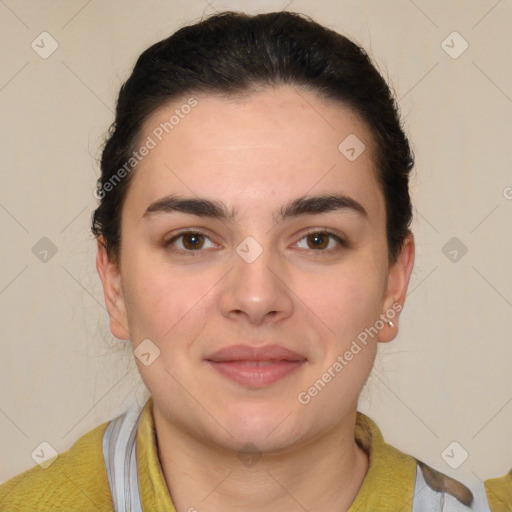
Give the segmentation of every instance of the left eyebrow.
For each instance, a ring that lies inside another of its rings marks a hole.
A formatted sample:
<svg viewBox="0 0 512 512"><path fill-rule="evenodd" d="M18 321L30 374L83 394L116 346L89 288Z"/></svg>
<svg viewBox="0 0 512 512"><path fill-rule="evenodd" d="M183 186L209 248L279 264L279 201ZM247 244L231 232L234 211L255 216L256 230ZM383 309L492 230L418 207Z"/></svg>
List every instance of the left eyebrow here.
<svg viewBox="0 0 512 512"><path fill-rule="evenodd" d="M159 213L167 213L178 212L233 222L236 218L236 211L227 207L224 203L203 198L191 198L172 195L161 198L154 202L147 208L142 217L147 218ZM275 218L276 222L282 222L288 219L306 215L319 214L342 210L352 211L366 218L368 214L365 208L357 201L346 195L329 195L316 196L303 196L292 201L281 208Z"/></svg>
<svg viewBox="0 0 512 512"><path fill-rule="evenodd" d="M276 220L277 222L281 222L289 218L296 217L303 215L321 214L339 210L345 210L352 211L366 218L369 216L366 210L359 202L348 196L344 195L323 195L319 196L305 196L295 200L281 208Z"/></svg>

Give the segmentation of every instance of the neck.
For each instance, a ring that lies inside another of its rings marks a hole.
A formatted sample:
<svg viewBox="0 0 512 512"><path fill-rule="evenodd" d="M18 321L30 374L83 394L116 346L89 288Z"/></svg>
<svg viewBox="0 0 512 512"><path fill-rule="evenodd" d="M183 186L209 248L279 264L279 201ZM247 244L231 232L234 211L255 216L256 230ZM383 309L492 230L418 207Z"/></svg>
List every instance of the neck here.
<svg viewBox="0 0 512 512"><path fill-rule="evenodd" d="M368 470L368 455L355 443L354 436L356 411L351 418L315 440L282 454L265 453L258 459L246 459L246 465L242 464L236 452L223 449L191 436L165 420L158 412L154 410L155 427L158 441L158 452L163 472L176 512L216 512L224 511L263 512L313 510L317 512L346 512L354 500Z"/></svg>

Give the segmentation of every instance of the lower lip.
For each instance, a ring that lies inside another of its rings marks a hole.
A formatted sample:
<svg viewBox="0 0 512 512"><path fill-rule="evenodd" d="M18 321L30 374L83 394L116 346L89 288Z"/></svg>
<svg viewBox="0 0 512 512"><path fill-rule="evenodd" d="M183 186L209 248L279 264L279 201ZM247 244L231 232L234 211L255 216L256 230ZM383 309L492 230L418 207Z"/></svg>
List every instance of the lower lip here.
<svg viewBox="0 0 512 512"><path fill-rule="evenodd" d="M216 370L226 377L240 384L257 388L262 388L283 379L296 371L303 365L305 361L279 361L263 366L251 366L243 362L233 361L220 362L208 361Z"/></svg>

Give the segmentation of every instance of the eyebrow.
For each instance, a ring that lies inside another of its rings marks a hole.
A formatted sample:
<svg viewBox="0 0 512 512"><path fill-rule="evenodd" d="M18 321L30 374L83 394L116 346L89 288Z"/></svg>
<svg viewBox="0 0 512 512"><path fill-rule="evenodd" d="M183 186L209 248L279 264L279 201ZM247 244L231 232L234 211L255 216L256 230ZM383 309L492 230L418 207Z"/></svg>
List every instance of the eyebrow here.
<svg viewBox="0 0 512 512"><path fill-rule="evenodd" d="M148 218L161 213L167 213L178 212L225 221L232 222L236 220L237 214L235 210L229 208L221 202L204 198L190 198L172 195L161 198L149 205L142 217ZM298 198L283 206L275 217L275 222L282 222L288 219L306 215L321 214L336 211L352 211L366 218L368 214L365 208L358 202L349 196L328 194L317 196L305 196Z"/></svg>

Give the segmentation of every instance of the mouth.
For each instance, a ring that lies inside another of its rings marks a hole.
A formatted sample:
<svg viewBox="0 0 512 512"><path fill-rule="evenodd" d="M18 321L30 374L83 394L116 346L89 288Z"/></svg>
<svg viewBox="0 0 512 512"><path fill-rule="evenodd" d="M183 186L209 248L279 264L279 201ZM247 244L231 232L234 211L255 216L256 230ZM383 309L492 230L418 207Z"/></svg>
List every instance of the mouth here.
<svg viewBox="0 0 512 512"><path fill-rule="evenodd" d="M263 388L281 380L293 374L307 362L306 358L295 352L277 345L262 347L253 347L245 345L238 345L225 348L209 356L206 360L211 366L223 376L244 386L255 388Z"/></svg>
<svg viewBox="0 0 512 512"><path fill-rule="evenodd" d="M215 369L225 377L242 385L257 388L262 388L272 384L281 380L295 372L306 362L304 361L288 361L284 360L266 361L245 361L224 361L222 362L208 361Z"/></svg>

